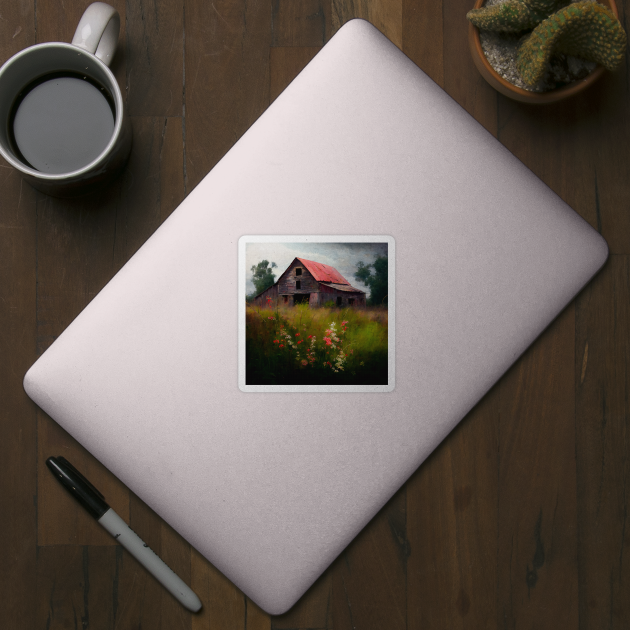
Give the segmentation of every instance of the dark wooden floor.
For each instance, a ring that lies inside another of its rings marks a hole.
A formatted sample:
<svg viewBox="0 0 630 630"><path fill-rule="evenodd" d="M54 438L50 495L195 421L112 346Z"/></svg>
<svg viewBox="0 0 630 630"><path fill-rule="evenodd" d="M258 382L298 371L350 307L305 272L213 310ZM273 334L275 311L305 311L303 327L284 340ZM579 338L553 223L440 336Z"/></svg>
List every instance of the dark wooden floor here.
<svg viewBox="0 0 630 630"><path fill-rule="evenodd" d="M540 108L514 103L496 94L477 74L467 50L465 14L472 0L213 0L116 0L122 19L121 48L113 65L133 120L134 148L126 173L104 194L72 202L55 200L35 192L3 161L0 168L0 626L11 630L100 629L310 629L547 628L630 629L630 398L630 72L626 62L618 74L607 76L589 93L566 103ZM20 384L27 369L134 253L344 22L356 15L369 19L606 238L612 254L604 269L482 401L288 614L270 618L247 599L28 399ZM199 594L205 606L200 615L189 615L69 498L62 497L44 466L46 456L63 453L87 473L121 515ZM87 1L0 0L0 63L27 45L54 40L69 41ZM630 10L630 0L619 4L622 23Z"/></svg>

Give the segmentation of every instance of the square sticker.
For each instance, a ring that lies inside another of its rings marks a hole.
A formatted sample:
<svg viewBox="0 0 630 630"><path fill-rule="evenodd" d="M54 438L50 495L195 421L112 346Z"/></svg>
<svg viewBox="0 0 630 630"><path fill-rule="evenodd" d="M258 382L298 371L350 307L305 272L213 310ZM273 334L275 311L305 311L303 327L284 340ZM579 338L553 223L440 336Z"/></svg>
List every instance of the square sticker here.
<svg viewBox="0 0 630 630"><path fill-rule="evenodd" d="M239 292L239 389L244 392L390 392L394 389L395 367L395 262L394 239L390 236L296 236L248 235L239 240L238 288Z"/></svg>

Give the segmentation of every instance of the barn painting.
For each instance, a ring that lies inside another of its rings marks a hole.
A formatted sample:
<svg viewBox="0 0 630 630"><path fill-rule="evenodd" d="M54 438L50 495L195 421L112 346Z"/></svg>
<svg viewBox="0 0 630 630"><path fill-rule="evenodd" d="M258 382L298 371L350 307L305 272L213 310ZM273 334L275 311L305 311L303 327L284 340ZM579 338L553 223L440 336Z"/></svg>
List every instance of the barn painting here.
<svg viewBox="0 0 630 630"><path fill-rule="evenodd" d="M253 301L256 306L276 308L280 306L292 306L306 303L311 307L323 306L331 302L336 306L342 308L352 307L357 308L362 308L366 306L366 293L362 290L352 286L334 267L318 262L296 257L273 285L254 297Z"/></svg>

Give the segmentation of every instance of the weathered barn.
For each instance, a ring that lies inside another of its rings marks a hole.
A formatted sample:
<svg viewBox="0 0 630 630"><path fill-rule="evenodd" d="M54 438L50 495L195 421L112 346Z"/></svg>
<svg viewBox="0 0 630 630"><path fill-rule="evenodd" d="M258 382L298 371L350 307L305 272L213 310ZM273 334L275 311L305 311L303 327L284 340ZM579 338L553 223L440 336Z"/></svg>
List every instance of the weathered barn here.
<svg viewBox="0 0 630 630"><path fill-rule="evenodd" d="M322 306L331 301L336 305L342 307L352 306L357 307L364 307L366 303L366 293L354 287L333 267L320 263L299 258L295 258L289 266L280 276L275 284L256 296L253 302L258 306L268 306L274 308L278 305L293 305L307 302L310 306Z"/></svg>

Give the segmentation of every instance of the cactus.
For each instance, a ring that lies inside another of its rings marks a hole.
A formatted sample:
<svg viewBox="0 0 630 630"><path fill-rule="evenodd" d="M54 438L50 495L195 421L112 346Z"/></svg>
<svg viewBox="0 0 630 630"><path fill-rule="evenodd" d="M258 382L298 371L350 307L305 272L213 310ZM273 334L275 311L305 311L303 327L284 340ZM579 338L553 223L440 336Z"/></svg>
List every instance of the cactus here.
<svg viewBox="0 0 630 630"><path fill-rule="evenodd" d="M555 11L566 4L570 0L508 0L499 4L469 11L466 16L474 25L483 30L512 33L519 32L533 28Z"/></svg>
<svg viewBox="0 0 630 630"><path fill-rule="evenodd" d="M554 53L564 53L598 63L610 70L616 69L623 59L627 41L626 35L615 15L607 8L595 2L585 0L565 7L541 22L523 42L517 55L517 68L523 79L528 85L533 85L542 79L548 67L549 60Z"/></svg>

